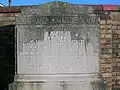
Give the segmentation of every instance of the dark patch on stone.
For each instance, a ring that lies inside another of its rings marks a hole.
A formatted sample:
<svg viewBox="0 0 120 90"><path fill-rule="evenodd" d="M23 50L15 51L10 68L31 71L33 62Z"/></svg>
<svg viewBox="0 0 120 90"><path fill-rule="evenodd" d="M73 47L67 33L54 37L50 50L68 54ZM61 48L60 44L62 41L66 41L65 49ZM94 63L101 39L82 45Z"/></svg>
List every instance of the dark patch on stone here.
<svg viewBox="0 0 120 90"><path fill-rule="evenodd" d="M61 82L60 86L61 84L62 90L67 90L67 85L65 81L61 81L60 84Z"/></svg>
<svg viewBox="0 0 120 90"><path fill-rule="evenodd" d="M93 86L93 90L106 90L107 88L107 84L103 82L105 81L103 80L100 81L100 80L97 81L95 81L91 82L92 86Z"/></svg>

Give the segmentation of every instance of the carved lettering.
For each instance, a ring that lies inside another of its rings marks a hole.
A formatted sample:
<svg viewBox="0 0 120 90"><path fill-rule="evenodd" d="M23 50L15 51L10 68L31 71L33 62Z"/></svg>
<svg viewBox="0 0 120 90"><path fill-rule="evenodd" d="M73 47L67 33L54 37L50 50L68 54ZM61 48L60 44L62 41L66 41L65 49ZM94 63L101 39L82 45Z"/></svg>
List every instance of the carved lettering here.
<svg viewBox="0 0 120 90"><path fill-rule="evenodd" d="M52 24L54 24L57 23L55 24L59 23L57 24L62 23L68 23L66 24L71 23L92 23L90 22L95 23L97 23L98 20L97 19L95 16L87 16L81 15L79 16L32 16L20 17L17 21L17 23L21 23L25 24L23 23L29 24L27 23L36 24L48 24L46 23Z"/></svg>

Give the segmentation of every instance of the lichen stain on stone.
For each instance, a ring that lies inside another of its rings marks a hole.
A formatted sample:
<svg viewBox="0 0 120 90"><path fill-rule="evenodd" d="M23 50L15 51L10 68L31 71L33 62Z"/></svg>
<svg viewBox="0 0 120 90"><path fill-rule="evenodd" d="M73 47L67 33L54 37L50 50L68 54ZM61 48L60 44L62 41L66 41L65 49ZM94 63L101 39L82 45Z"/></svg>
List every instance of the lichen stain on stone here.
<svg viewBox="0 0 120 90"><path fill-rule="evenodd" d="M67 85L65 81L63 81L59 82L62 83L60 85L62 88L62 90L67 90Z"/></svg>
<svg viewBox="0 0 120 90"><path fill-rule="evenodd" d="M91 82L92 86L93 86L93 90L107 90L107 88L104 82L102 80L100 81L95 81Z"/></svg>

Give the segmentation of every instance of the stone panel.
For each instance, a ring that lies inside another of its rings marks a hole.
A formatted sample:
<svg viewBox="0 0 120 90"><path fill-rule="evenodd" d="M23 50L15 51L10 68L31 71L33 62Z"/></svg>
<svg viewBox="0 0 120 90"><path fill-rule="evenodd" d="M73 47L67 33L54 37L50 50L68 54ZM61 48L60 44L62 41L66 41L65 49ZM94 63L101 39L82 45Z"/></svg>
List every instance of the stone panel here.
<svg viewBox="0 0 120 90"><path fill-rule="evenodd" d="M40 84L41 81L43 81L42 86L42 90L46 90L50 89L61 90L62 85L62 89L75 90L85 89L86 90L104 90L105 88L102 77L100 75L100 64L99 59L100 61L99 54L100 54L99 47L100 47L99 42L99 16L94 14L93 15L93 10L91 7L87 7L83 5L66 4L66 6L61 7L61 2L55 2L47 4L46 4L24 8L23 8L21 13L16 19L17 41L17 73L15 76L15 82L17 86L17 90L21 89L22 90L27 90L38 89L35 83L28 82L30 81L34 82L38 81L37 84ZM109 39L111 38L111 34L107 33L109 34L105 35L105 39ZM111 58L111 54L107 54L103 56L105 58ZM111 72L111 67L107 67L107 72ZM61 85L58 85L59 81L63 81L65 83ZM107 49L111 47L111 45L105 45ZM112 25L106 25L109 29ZM28 84L26 87L25 81L27 80ZM50 8L47 7L51 4ZM107 53L111 51L107 50ZM46 74L48 76L45 78ZM21 81L23 83L18 83ZM38 75L38 77L35 76ZM53 75L53 77L50 76Z"/></svg>
<svg viewBox="0 0 120 90"><path fill-rule="evenodd" d="M51 8L55 10L57 11L53 14L53 11L49 8L47 8L48 4L46 4L42 6L36 6L30 7L23 9L21 15L18 16L16 21L17 37L17 45L18 51L17 49L18 57L18 72L23 74L24 73L28 73L32 74L32 73L36 74L45 73L91 73L91 72L95 73L99 73L99 25L98 16L94 14L89 14L89 11L85 12L80 11L82 12L77 11L78 9L80 10L82 9L86 11L88 9L93 10L89 7L82 6L76 5L68 4L68 8L67 6L66 9L66 13L70 14L66 15L62 12L56 8L56 4L52 3L53 7ZM71 13L71 9L69 7L73 7L73 10L75 7L76 11L74 13L74 15L69 13ZM19 69L20 67L20 63L23 63L24 61L23 68L24 69ZM83 67L80 65L87 66L83 69L80 67ZM40 13L43 12L42 10L41 10L44 6L44 13ZM65 7L62 7L62 8L58 5L57 7L61 9ZM31 11L29 12L25 12L25 11L30 9ZM92 60L92 58L96 58L98 60ZM55 14L58 10L59 14ZM37 14L33 13L37 11L38 11ZM89 58L91 60L86 60ZM90 65L94 63L94 65ZM85 63L88 62L89 64Z"/></svg>

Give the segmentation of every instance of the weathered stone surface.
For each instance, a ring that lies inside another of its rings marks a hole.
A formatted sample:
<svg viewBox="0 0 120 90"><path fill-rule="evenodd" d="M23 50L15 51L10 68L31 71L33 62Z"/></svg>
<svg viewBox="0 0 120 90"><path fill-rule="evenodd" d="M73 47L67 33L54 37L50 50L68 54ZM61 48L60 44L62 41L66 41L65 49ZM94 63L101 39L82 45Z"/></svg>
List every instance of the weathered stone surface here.
<svg viewBox="0 0 120 90"><path fill-rule="evenodd" d="M92 89L92 90L96 89L101 90L106 90L102 87L105 87L104 84L102 84L99 80L97 81L92 81L92 83L88 81L86 82L87 81L78 82L70 81L72 82L68 81L70 82L66 81L59 81L53 82L55 81L47 82L33 82L35 81L27 82L23 82L25 83L19 82L14 82L14 83L9 85L10 90L16 90L24 88L26 90L34 90L32 89L37 90L39 89L44 90L50 90L48 89L54 90L52 89L57 90L65 90L63 89L67 90L65 89L72 90L81 90L79 89L83 90L82 89L88 90Z"/></svg>
<svg viewBox="0 0 120 90"><path fill-rule="evenodd" d="M26 88L26 90L32 90L29 85L28 87L19 87L19 82L22 82L22 84L26 84L23 82L27 81L31 84L32 83L28 81L33 81L34 82L38 81L37 84L40 84L41 81L43 81L42 86L42 90L54 89L55 90L61 90L61 86L57 85L61 81L69 83L73 86L70 86L66 84L62 85L63 86L67 85L66 89L71 90L84 90L82 89L89 90L95 90L93 89L104 90L105 88L104 83L99 75L100 73L99 52L99 17L91 12L93 12L93 11L91 7L87 7L83 5L77 5L67 4L67 6L61 7L61 2L53 2L53 3L46 4L24 8L23 8L21 13L16 19L17 41L17 74L19 74L15 76L15 81L17 86L17 90L21 89ZM33 88L37 88L36 84L32 84ZM53 5L49 8L48 9L49 4ZM109 73L109 71L111 70L107 69ZM16 86L11 85L14 87ZM23 67L20 66L22 65Z"/></svg>
<svg viewBox="0 0 120 90"><path fill-rule="evenodd" d="M30 14L35 15L33 14L38 15L38 14L43 15L64 15L62 14L67 15L69 16L70 15L75 15L76 13L80 14L84 14L93 13L93 8L87 6L81 5L70 4L65 2L64 3L67 5L63 5L63 2L58 2L54 1L55 2L47 3L45 4L32 6L27 8L23 9L21 14L25 15L25 14L29 15Z"/></svg>
<svg viewBox="0 0 120 90"><path fill-rule="evenodd" d="M23 8L20 16L19 14L19 17L17 17L16 23L21 24L42 24L46 25L51 24L57 24L76 23L76 24L79 23L84 24L86 23L91 24L89 23L94 24L98 23L98 15L97 17L94 13L93 15L92 13L93 11L91 7L88 7L80 5L75 5L66 3L67 6L62 6L61 8L60 2L52 2L54 3L49 4L51 3L36 6L32 6L27 8ZM44 11L43 9L44 7ZM90 12L91 14L89 14ZM52 7L49 7L50 6Z"/></svg>

